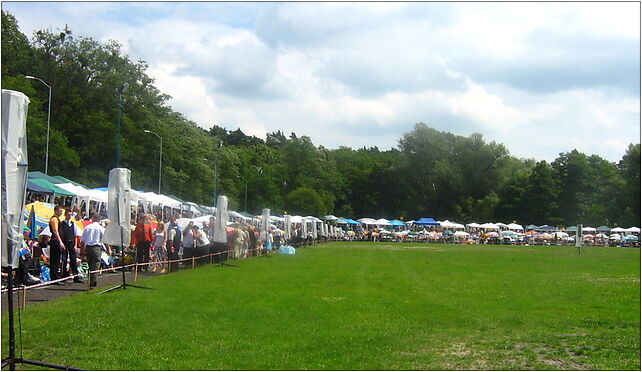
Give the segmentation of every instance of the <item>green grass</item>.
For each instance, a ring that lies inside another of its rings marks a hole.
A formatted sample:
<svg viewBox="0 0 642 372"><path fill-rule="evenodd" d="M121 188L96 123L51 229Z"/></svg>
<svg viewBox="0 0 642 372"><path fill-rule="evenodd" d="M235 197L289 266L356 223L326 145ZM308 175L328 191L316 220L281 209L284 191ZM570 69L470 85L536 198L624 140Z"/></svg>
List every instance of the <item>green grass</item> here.
<svg viewBox="0 0 642 372"><path fill-rule="evenodd" d="M585 248L586 254L577 256L573 247L523 247L366 243L335 243L298 250L298 255L251 259L238 262L238 269L206 266L138 282L157 290L127 289L103 295L81 294L29 307L22 315L24 357L86 369L239 370L370 370L461 369L563 369L640 370L640 250L623 248ZM6 354L6 335L3 331L3 358ZM4 313L3 330L7 327Z"/></svg>

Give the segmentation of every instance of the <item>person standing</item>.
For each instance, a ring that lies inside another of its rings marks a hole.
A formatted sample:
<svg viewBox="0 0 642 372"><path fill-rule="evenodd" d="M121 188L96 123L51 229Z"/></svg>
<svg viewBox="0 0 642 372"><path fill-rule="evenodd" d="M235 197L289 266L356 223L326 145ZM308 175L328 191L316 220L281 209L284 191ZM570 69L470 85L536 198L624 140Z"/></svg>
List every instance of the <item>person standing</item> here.
<svg viewBox="0 0 642 372"><path fill-rule="evenodd" d="M177 224L175 216L171 216L168 224L167 225L167 252L170 260L179 260L180 258L179 252L181 247L182 239L182 232L179 225ZM178 263L170 263L170 270L174 271L178 269Z"/></svg>
<svg viewBox="0 0 642 372"><path fill-rule="evenodd" d="M183 239L182 243L183 249L183 259L190 258L194 257L195 253L194 252L194 225L193 221L190 221L183 234ZM183 261L185 266L191 266L191 262L187 261Z"/></svg>
<svg viewBox="0 0 642 372"><path fill-rule="evenodd" d="M59 205L54 206L54 213L49 222L49 228L51 233L50 246L50 276L52 281L61 278L61 271L62 256L65 249L65 244L59 232L59 226L61 222L60 218L63 212L63 208Z"/></svg>
<svg viewBox="0 0 642 372"><path fill-rule="evenodd" d="M136 247L136 263L149 263L149 258L151 244L154 238L153 232L151 226L148 221L148 217L144 214L139 216L138 222L132 235L131 241L131 245ZM141 266L147 271L147 265Z"/></svg>
<svg viewBox="0 0 642 372"><path fill-rule="evenodd" d="M195 225L193 229L194 251L194 256L200 257L197 262L198 264L202 264L207 261L207 257L203 257L209 254L210 244L206 231L199 229L199 225Z"/></svg>
<svg viewBox="0 0 642 372"><path fill-rule="evenodd" d="M167 252L166 248L167 238L167 233L165 230L165 226L163 222L159 222L154 232L154 239L153 244L151 248L151 255L153 255L152 266L152 272L156 271L158 266L162 266L161 274L166 272L166 268L164 263L167 258Z"/></svg>
<svg viewBox="0 0 642 372"><path fill-rule="evenodd" d="M61 271L63 276L68 275L68 270L74 277L73 282L78 283L83 283L82 279L78 276L77 259L77 248L78 250L76 235L77 228L76 226L70 209L65 209L65 220L59 224L59 233L64 243L66 249L63 251L61 256L62 260ZM69 266L67 268L67 260Z"/></svg>
<svg viewBox="0 0 642 372"><path fill-rule="evenodd" d="M105 229L100 224L100 215L94 212L91 217L92 222L90 225L86 226L82 233L81 240L84 246L84 254L87 259L90 273L89 276L90 288L97 286L96 275L90 272L100 269L101 251L101 246Z"/></svg>

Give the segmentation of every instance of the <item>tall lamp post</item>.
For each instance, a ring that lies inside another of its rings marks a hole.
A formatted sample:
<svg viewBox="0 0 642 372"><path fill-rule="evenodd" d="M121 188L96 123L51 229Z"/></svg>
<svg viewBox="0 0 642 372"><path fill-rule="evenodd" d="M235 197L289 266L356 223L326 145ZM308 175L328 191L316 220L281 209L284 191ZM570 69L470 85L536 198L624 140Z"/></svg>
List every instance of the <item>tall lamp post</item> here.
<svg viewBox="0 0 642 372"><path fill-rule="evenodd" d="M49 145L50 123L51 102L51 98L52 92L51 86L38 77L30 76L25 76L25 78L33 80L37 80L44 84L44 85L48 87L49 91L48 100L48 114L47 125L46 146L45 169L45 174L48 175L48 155Z"/></svg>
<svg viewBox="0 0 642 372"><path fill-rule="evenodd" d="M214 164L214 173L215 177L214 188L214 199L213 206L216 207L217 202L217 198L216 181L216 174L217 170L216 168L216 164ZM209 162L211 161L207 158L203 158L204 161Z"/></svg>
<svg viewBox="0 0 642 372"><path fill-rule="evenodd" d="M247 179L243 178L244 177L239 176L245 183L245 197L244 208L244 212L247 212L247 187L248 183Z"/></svg>
<svg viewBox="0 0 642 372"><path fill-rule="evenodd" d="M160 147L159 166L158 187L158 193L160 196L161 192L161 186L162 166L162 151L163 145L162 147L163 140L161 136L154 132L150 130L144 130L145 133L149 133L154 135L159 138L160 142Z"/></svg>
<svg viewBox="0 0 642 372"><path fill-rule="evenodd" d="M117 123L118 128L117 145L116 168L120 168L119 160L120 162L120 151L121 133L121 129L122 103L122 96L124 92L128 87L129 84L126 81L121 88L119 90L119 97L117 105L118 105L118 125Z"/></svg>
<svg viewBox="0 0 642 372"><path fill-rule="evenodd" d="M220 150L222 145L222 141L218 141L217 152L217 156L215 166L215 207L218 199L218 187L219 185L218 168L220 160Z"/></svg>

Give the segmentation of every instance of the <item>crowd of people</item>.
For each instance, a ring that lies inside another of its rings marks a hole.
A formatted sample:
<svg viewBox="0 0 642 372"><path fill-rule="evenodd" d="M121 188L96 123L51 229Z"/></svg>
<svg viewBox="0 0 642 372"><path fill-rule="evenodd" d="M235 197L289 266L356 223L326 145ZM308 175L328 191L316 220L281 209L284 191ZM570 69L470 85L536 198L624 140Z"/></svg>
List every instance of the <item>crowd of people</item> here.
<svg viewBox="0 0 642 372"><path fill-rule="evenodd" d="M122 264L137 263L136 270L162 273L209 262L211 256L218 263L233 259L244 259L251 256L266 255L282 246L284 231L272 225L266 231L252 224L239 222L226 225L223 238L215 236L216 217L212 216L207 222L197 223L191 220L182 226L175 214L170 216L163 222L157 214L136 213L136 223L132 227L130 241L122 247L105 244L103 238L109 221L97 213L86 214L56 205L48 224L48 231L39 231L38 239L30 239L26 230L15 279L17 285L30 285L51 281L58 285L65 285L69 280L79 284L88 279L90 288L97 286L97 275L90 272L102 269L114 271ZM79 228L77 221L85 221L83 229ZM170 268L168 262L179 260L183 263L172 262ZM63 281L56 281L63 278L69 278ZM307 242L306 238L297 240Z"/></svg>
<svg viewBox="0 0 642 372"><path fill-rule="evenodd" d="M15 277L18 285L30 285L50 281L57 285L63 285L69 280L79 283L89 279L89 289L97 286L97 275L89 273L103 269L114 272L123 264L137 263L136 270L162 274L215 260L218 264L231 259L243 259L252 256L269 254L286 244L294 246L307 245L319 240L366 241L429 242L481 244L526 244L573 245L567 233L565 237L558 235L565 233L541 234L517 233L506 231L492 232L469 228L469 232L457 231L453 232L439 227L406 226L389 229L366 225L328 226L321 230L316 222L293 223L287 233L283 222L276 221L265 229L261 227L257 219L245 219L216 228L216 217L212 216L206 221L185 218L171 213L163 219L164 213L149 214L140 209L132 213L130 241L124 242L123 247L104 244L105 227L109 222L106 215L92 212L88 215L82 211L56 205L48 224L48 231L38 231L38 239L29 239L26 233ZM583 241L584 245L617 245L613 240L596 238L590 241ZM640 246L638 240L628 245ZM314 234L314 228L325 233ZM62 282L57 279L68 278ZM7 273L3 271L3 280Z"/></svg>

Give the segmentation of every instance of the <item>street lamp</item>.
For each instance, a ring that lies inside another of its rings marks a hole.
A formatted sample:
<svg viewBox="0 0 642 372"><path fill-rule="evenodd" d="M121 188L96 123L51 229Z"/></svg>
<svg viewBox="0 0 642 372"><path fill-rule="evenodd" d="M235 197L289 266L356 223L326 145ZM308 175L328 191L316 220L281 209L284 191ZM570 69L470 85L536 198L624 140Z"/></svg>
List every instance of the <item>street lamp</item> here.
<svg viewBox="0 0 642 372"><path fill-rule="evenodd" d="M154 135L160 139L160 146L159 167L158 188L158 193L160 196L161 192L161 185L162 165L162 146L163 140L161 136L154 132L149 130L144 130L145 133L149 133Z"/></svg>
<svg viewBox="0 0 642 372"><path fill-rule="evenodd" d="M217 196L216 191L217 193L216 186L216 174L217 170L216 168L216 164L213 165L215 165L214 170L215 175L214 190L214 201L213 206L216 207L217 201ZM203 158L204 161L210 162L211 161L207 158Z"/></svg>
<svg viewBox="0 0 642 372"><path fill-rule="evenodd" d="M129 84L126 81L121 88L119 90L119 98L117 104L119 109L118 114L118 122L117 127L118 125L117 147L116 168L119 168L120 166L119 162L120 158L120 153L121 131L121 127L122 105L122 96L125 90L127 89Z"/></svg>
<svg viewBox="0 0 642 372"><path fill-rule="evenodd" d="M44 174L48 175L48 155L49 145L50 123L51 100L51 96L52 92L51 86L38 77L30 76L25 76L25 78L33 80L37 80L44 84L44 85L48 87L49 91L48 100L48 113L47 126L46 147L45 170Z"/></svg>
<svg viewBox="0 0 642 372"><path fill-rule="evenodd" d="M215 196L217 201L218 195L219 178L218 175L218 168L220 160L220 149L222 145L222 141L219 141L217 149L217 158L215 166ZM215 205L216 207L216 203L215 201Z"/></svg>
<svg viewBox="0 0 642 372"><path fill-rule="evenodd" d="M248 182L247 179L244 178L240 176L238 177L245 181L245 199L244 208L244 212L247 212L247 186Z"/></svg>

